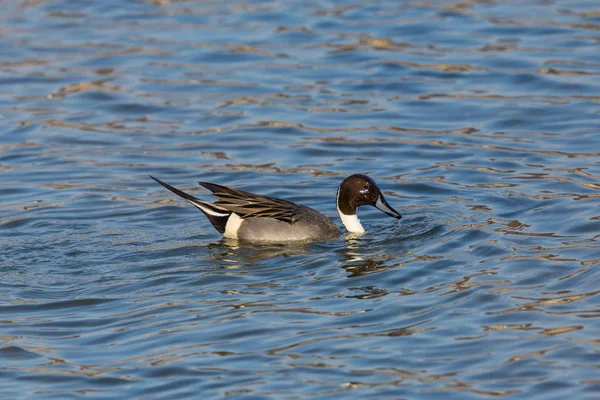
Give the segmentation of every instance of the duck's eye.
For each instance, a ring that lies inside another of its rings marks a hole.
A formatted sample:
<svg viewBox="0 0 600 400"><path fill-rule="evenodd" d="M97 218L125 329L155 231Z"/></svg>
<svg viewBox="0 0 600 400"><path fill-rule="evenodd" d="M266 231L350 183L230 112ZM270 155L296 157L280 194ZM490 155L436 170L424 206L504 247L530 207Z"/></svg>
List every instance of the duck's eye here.
<svg viewBox="0 0 600 400"><path fill-rule="evenodd" d="M370 189L369 188L369 185L365 185L364 188L366 190Z"/></svg>

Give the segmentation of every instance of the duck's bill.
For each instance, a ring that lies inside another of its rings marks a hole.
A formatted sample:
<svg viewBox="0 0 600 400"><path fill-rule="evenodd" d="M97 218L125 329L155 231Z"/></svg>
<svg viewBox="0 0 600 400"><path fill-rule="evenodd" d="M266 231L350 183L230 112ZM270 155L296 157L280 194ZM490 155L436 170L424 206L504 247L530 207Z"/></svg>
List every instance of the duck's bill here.
<svg viewBox="0 0 600 400"><path fill-rule="evenodd" d="M382 195L380 194L378 199L375 204L375 207L388 215L397 219L401 219L402 217L399 213L390 206Z"/></svg>

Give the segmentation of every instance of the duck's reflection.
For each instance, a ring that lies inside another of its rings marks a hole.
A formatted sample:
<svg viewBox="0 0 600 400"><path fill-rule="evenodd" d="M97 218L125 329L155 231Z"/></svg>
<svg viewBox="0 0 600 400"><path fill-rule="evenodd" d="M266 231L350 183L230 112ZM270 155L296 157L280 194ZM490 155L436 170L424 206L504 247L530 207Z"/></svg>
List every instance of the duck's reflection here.
<svg viewBox="0 0 600 400"><path fill-rule="evenodd" d="M227 268L241 268L254 267L271 263L275 260L286 258L284 259L310 254L314 252L311 248L309 243L271 243L249 242L232 239L223 238L220 240L206 244L206 248L209 252L208 257Z"/></svg>
<svg viewBox="0 0 600 400"><path fill-rule="evenodd" d="M430 218L418 217L406 221L403 225L391 230L382 227L378 230L386 234L361 236L348 234L344 238L344 246L339 249L339 265L350 273L347 277L357 277L394 268L398 268L414 260L413 249L418 248L423 241L429 242L442 235L445 230L443 225L432 225Z"/></svg>
<svg viewBox="0 0 600 400"><path fill-rule="evenodd" d="M300 266L313 261L317 258L325 264L342 268L348 272L347 276L351 278L385 270L400 267L410 261L411 249L418 245L419 241L428 240L440 235L443 230L440 226L412 226L412 233L407 236L405 231L406 227L397 231L386 231L386 235L374 234L370 235L348 234L334 240L322 242L288 242L284 243L264 242L250 242L224 238L207 244L208 256L219 268L238 269L257 267L269 265L287 268Z"/></svg>
<svg viewBox="0 0 600 400"><path fill-rule="evenodd" d="M348 277L355 277L362 276L380 270L385 262L389 260L389 256L376 247L371 239L365 236L347 235L344 239L344 245L341 249L338 264L349 273Z"/></svg>

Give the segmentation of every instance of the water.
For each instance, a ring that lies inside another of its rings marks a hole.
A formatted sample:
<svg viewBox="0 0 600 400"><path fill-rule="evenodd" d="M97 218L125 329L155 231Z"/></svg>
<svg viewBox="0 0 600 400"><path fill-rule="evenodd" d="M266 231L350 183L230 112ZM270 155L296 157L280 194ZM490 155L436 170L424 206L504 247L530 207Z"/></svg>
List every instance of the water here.
<svg viewBox="0 0 600 400"><path fill-rule="evenodd" d="M459 2L313 2L30 1L0 3L0 246L0 397L4 399L133 398L421 398L590 398L599 396L600 174L600 9L596 1ZM322 243L295 245L252 245L222 240L201 213L150 180L149 173L203 198L211 198L196 183L200 179L301 202L336 218L334 194L342 178L354 172L368 173L380 184L390 204L405 216L399 223L374 209L361 209L360 216L369 234Z"/></svg>

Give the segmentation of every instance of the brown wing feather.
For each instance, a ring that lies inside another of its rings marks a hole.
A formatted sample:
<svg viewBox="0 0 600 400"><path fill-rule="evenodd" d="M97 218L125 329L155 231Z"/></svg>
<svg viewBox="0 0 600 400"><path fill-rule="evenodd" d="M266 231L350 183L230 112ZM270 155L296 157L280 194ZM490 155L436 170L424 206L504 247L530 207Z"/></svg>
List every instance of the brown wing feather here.
<svg viewBox="0 0 600 400"><path fill-rule="evenodd" d="M290 201L266 196L262 196L240 190L230 188L216 184L205 182L199 182L200 185L211 191L218 200L214 204L227 210L235 213L242 218L257 217L272 218L289 223L293 223L297 221L299 217L299 210L301 206Z"/></svg>

